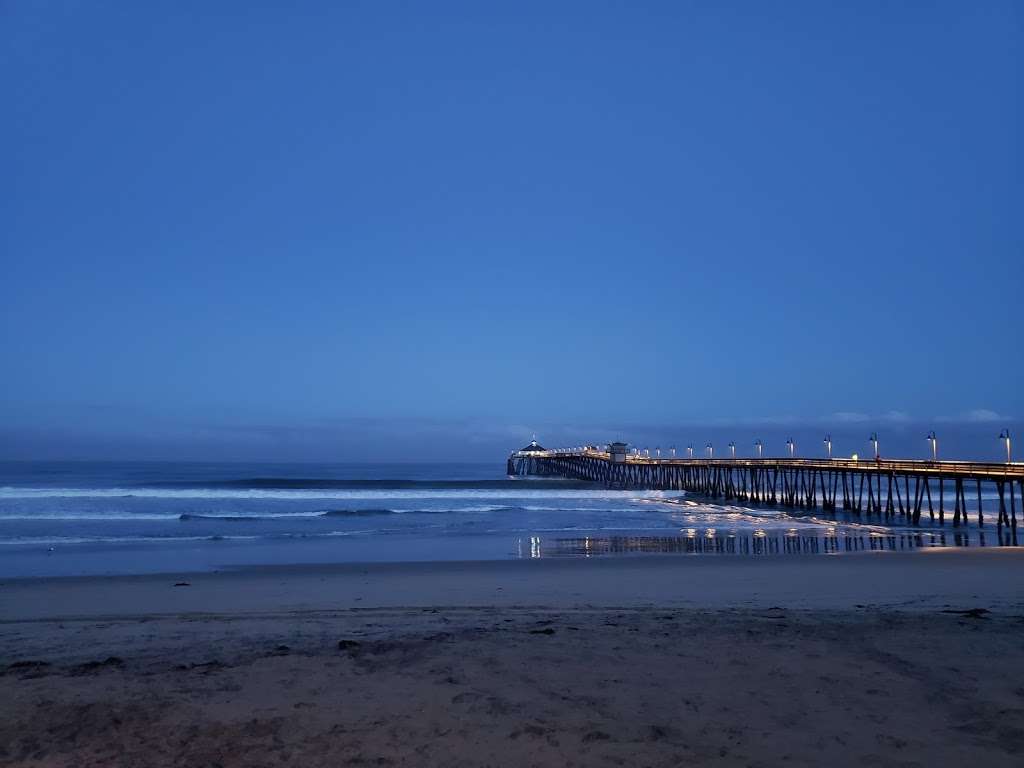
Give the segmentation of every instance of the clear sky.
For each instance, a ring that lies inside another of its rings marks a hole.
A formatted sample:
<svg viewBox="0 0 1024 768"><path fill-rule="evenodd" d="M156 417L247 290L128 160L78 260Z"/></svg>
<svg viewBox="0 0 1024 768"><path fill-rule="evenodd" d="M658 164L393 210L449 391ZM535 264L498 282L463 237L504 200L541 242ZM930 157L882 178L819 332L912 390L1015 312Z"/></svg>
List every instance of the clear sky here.
<svg viewBox="0 0 1024 768"><path fill-rule="evenodd" d="M0 457L285 458L492 458L531 436L572 443L611 437L692 441L731 434L746 442L764 431L818 433L906 432L908 451L925 451L921 426L975 436L950 451L997 455L996 432L1023 417L1022 7L1016 2L685 3L243 3L13 2L0 5L0 360Z"/></svg>

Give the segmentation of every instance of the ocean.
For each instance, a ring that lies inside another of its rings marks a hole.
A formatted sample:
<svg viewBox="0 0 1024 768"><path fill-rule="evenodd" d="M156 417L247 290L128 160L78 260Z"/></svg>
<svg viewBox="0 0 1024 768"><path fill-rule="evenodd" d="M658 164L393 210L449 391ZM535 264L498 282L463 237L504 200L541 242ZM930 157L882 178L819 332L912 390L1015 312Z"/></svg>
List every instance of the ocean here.
<svg viewBox="0 0 1024 768"><path fill-rule="evenodd" d="M110 462L1 462L0 467L0 578L201 571L252 565L390 561L476 560L676 554L683 556L763 557L922 550L944 546L971 547L1016 544L1015 533L989 526L939 526L927 520L918 528L879 518L707 502L676 491L611 490L592 484L565 480L508 478L501 464L285 464Z"/></svg>

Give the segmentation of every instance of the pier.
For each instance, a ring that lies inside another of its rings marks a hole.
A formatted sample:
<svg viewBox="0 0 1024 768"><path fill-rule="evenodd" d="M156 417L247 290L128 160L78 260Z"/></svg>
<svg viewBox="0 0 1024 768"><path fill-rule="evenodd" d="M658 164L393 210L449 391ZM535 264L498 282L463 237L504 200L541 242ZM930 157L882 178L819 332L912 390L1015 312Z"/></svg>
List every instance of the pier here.
<svg viewBox="0 0 1024 768"><path fill-rule="evenodd" d="M947 461L766 458L689 459L644 457L627 453L624 443L578 449L548 450L535 443L511 454L506 467L510 476L561 477L600 483L610 488L684 491L710 499L831 511L840 510L857 515L899 516L916 525L924 513L944 524L949 514L953 525L967 524L969 514L976 514L979 526L992 514L997 526L1017 526L1017 495L1024 503L1024 464ZM991 508L986 508L983 491L994 490L996 498L988 498Z"/></svg>

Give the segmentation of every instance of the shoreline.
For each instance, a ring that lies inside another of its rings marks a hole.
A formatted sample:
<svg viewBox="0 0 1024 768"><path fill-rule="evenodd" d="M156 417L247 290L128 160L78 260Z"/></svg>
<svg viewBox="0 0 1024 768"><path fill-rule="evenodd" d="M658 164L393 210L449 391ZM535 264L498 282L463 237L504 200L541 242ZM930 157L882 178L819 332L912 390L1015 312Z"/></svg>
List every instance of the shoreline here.
<svg viewBox="0 0 1024 768"><path fill-rule="evenodd" d="M839 609L865 605L905 609L931 609L959 604L1016 609L1024 604L1024 547L979 550L936 549L925 552L873 552L854 555L747 558L689 558L670 555L644 555L581 559L390 562L247 566L207 572L181 571L157 574L18 578L0 580L0 622L71 618L122 617L196 613L239 614L250 612L330 611L376 608L543 606L548 608L665 606L708 609L782 606L807 609Z"/></svg>

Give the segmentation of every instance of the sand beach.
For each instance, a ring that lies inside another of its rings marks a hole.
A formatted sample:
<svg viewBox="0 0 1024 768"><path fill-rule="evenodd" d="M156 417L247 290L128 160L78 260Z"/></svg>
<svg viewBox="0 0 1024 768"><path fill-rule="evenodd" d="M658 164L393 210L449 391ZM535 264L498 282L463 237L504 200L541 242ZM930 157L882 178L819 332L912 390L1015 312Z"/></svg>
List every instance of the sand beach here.
<svg viewBox="0 0 1024 768"><path fill-rule="evenodd" d="M1024 753L1024 595L1019 576L1024 554L1017 549L724 561L666 556L581 560L366 564L257 568L192 574L4 580L0 591L0 764L24 766L151 765L241 766L436 765L1019 765Z"/></svg>

